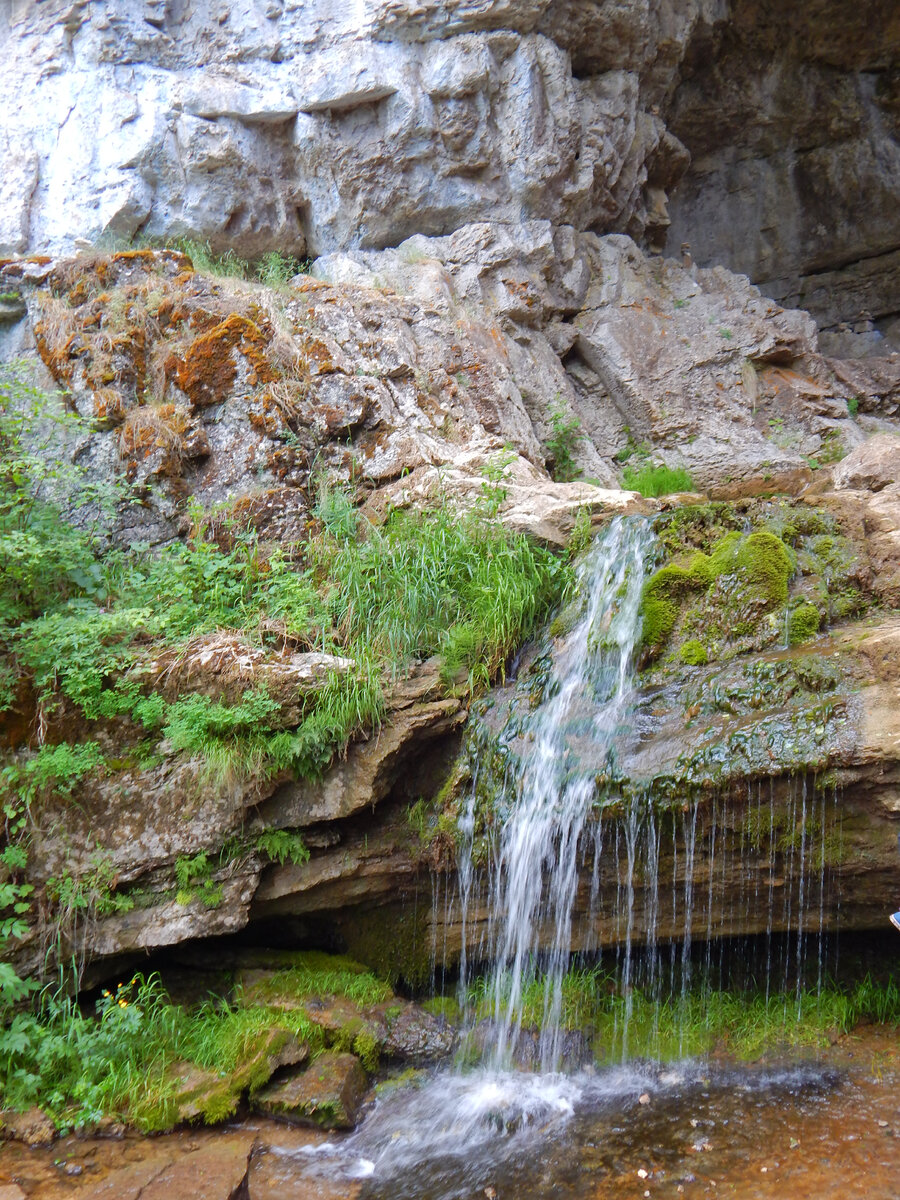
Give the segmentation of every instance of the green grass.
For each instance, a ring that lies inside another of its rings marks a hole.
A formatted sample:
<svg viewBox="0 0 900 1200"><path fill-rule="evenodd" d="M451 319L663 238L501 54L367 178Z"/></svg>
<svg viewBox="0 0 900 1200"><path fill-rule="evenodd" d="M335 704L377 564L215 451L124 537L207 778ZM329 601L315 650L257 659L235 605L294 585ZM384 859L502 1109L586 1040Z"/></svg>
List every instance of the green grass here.
<svg viewBox="0 0 900 1200"><path fill-rule="evenodd" d="M219 255L213 252L208 241L186 239L176 243L175 248L181 250L190 257L195 271L209 275L227 278L236 278L258 282L270 287L284 286L293 276L309 271L309 260L301 260L293 256L277 251L269 251L251 262L241 258L230 249Z"/></svg>
<svg viewBox="0 0 900 1200"><path fill-rule="evenodd" d="M23 607L18 600L10 605L19 619L0 630L0 648L12 677L27 677L48 713L65 697L92 723L128 717L136 739L148 735L206 763L204 778L224 783L255 773L293 769L298 776L316 777L357 732L376 726L385 714L384 689L414 661L439 655L447 682L461 677L470 691L488 686L502 671L507 658L542 622L572 580L570 562L502 528L498 521L479 513L466 517L442 508L418 514L394 513L382 527L363 526L347 494L333 490L320 497L321 532L303 546L304 559L262 551L252 532L235 531L228 551L206 539L202 514L195 513L197 532L189 543L175 544L150 557L143 548L91 559L99 581L95 594L72 595L66 586ZM192 692L165 699L141 682L140 664L205 634L228 629L241 638L263 645L274 622L301 647L353 659L354 670L331 676L321 688L299 699L300 720L288 730L280 719L281 705L261 690L249 690L238 704L225 704ZM26 753L11 765L22 776L35 773L35 761ZM65 523L60 515L48 525L45 542ZM7 704L17 688L8 686Z"/></svg>
<svg viewBox="0 0 900 1200"><path fill-rule="evenodd" d="M690 492L695 489L689 472L681 468L674 469L661 465L644 464L638 467L626 465L623 471L623 485L626 490L637 491L643 496L653 498L680 492Z"/></svg>
<svg viewBox="0 0 900 1200"><path fill-rule="evenodd" d="M252 1001L274 1001L279 998L289 997L296 998L312 996L341 996L362 1005L374 1005L390 998L393 993L388 985L352 959L316 951L300 951L289 954L290 963L253 986Z"/></svg>
<svg viewBox="0 0 900 1200"><path fill-rule="evenodd" d="M325 1047L324 1034L301 1007L279 1004L282 997L339 996L361 1004L374 1004L391 997L390 988L356 963L338 956L309 952L291 956L294 963L254 989L251 1003L210 999L192 1011L171 1002L157 975L146 979L139 975L102 994L95 1016L84 1014L73 1000L46 988L35 1013L4 1011L0 992L0 1016L7 1020L0 1032L0 1089L4 1106L20 1111L38 1103L62 1131L90 1126L105 1116L120 1119L146 1131L169 1128L178 1116L177 1096L184 1090L185 1063L215 1074L211 1085L205 1083L201 1106L204 1119L217 1122L233 1113L242 1092L260 1086L269 1076L263 1051L267 1043L292 1034L315 1050ZM356 1049L372 1062L378 1050L362 1040Z"/></svg>
<svg viewBox="0 0 900 1200"><path fill-rule="evenodd" d="M599 967L571 970L562 981L562 1024L565 1029L587 1033L598 1061L611 1062L634 1056L669 1061L688 1056L701 1056L716 1051L749 1061L782 1049L823 1048L838 1034L848 1033L862 1020L900 1026L900 989L893 980L881 985L868 976L851 987L826 986L820 991L766 995L759 993L698 989L685 995L654 1000L636 988L624 996L615 974ZM545 986L542 976L529 981L522 997L522 1025L527 1028L539 1028L543 1013ZM485 979L477 979L468 991L467 1008L476 1021L493 1017L493 1002Z"/></svg>

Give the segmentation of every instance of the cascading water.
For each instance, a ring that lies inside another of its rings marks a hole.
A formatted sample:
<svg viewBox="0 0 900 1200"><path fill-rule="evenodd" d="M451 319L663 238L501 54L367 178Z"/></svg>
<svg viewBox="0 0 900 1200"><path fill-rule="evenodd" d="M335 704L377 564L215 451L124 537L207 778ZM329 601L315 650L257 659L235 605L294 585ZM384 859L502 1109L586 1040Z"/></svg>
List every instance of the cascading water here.
<svg viewBox="0 0 900 1200"><path fill-rule="evenodd" d="M508 796L500 807L501 826L489 893L489 943L493 965L490 987L495 1029L488 1063L495 1069L509 1067L517 1052L527 987L540 973L544 981L539 1056L541 1071L555 1071L559 1067L562 981L570 959L572 909L577 883L582 832L595 797L597 768L609 759L632 711L632 658L640 633L639 609L646 557L653 538L647 521L618 519L598 538L577 574L582 611L555 658L544 701L517 728L517 738L524 746L508 784ZM470 810L460 828L463 835L462 905L464 923L471 858L472 819ZM583 763L573 750L573 741L586 738L593 743L589 763Z"/></svg>

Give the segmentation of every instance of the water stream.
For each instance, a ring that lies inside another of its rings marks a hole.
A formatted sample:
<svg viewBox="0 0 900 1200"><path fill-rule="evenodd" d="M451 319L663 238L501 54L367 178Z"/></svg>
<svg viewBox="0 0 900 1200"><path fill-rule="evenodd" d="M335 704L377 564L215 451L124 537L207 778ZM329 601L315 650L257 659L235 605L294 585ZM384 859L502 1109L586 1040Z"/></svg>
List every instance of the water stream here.
<svg viewBox="0 0 900 1200"><path fill-rule="evenodd" d="M487 1064L496 1071L509 1067L515 1059L522 1028L524 996L529 982L543 978L543 1009L540 1025L539 1065L542 1072L556 1072L560 1063L561 985L570 960L572 912L579 872L582 833L596 795L596 771L625 734L633 706L632 656L640 635L639 609L646 557L653 538L647 521L616 519L596 541L578 573L578 588L584 608L555 660L542 703L523 720L516 733L525 746L500 807L498 847L491 868L488 892L490 983L494 1022ZM463 878L471 872L473 822L468 812L461 828ZM590 738L594 748L589 767L571 752L572 734ZM465 923L466 891L462 905Z"/></svg>

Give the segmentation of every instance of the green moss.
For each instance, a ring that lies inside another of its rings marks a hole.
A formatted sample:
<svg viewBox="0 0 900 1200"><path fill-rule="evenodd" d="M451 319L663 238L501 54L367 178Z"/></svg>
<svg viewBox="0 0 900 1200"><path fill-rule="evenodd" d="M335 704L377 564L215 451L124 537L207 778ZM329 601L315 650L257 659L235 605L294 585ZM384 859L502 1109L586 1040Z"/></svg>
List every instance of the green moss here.
<svg viewBox="0 0 900 1200"><path fill-rule="evenodd" d="M679 655L681 662L687 665L705 665L708 661L708 656L705 646L697 639L690 639L681 646L679 651Z"/></svg>
<svg viewBox="0 0 900 1200"><path fill-rule="evenodd" d="M642 623L642 639L645 646L659 649L667 641L673 630L680 610L680 599L694 590L707 587L710 581L709 562L706 556L698 552L685 564L671 563L657 571L645 585L641 603Z"/></svg>
<svg viewBox="0 0 900 1200"><path fill-rule="evenodd" d="M789 643L793 645L807 641L817 633L820 625L820 615L818 611L812 604L803 603L791 612L789 620Z"/></svg>
<svg viewBox="0 0 900 1200"><path fill-rule="evenodd" d="M708 554L696 549L690 557L669 563L653 574L645 586L642 601L642 644L653 653L657 653L673 634L687 598L693 593L704 593L704 599L691 610L693 617L685 622L684 634L697 625L718 631L724 642L755 633L761 614L781 606L787 601L789 579L793 569L791 554L780 538L769 532L756 532L746 536L732 529L717 540ZM700 662L710 657L708 647L701 646L705 656Z"/></svg>
<svg viewBox="0 0 900 1200"><path fill-rule="evenodd" d="M379 1042L371 1030L364 1028L357 1033L352 1043L352 1049L359 1059L367 1072L372 1073L377 1070L379 1062Z"/></svg>
<svg viewBox="0 0 900 1200"><path fill-rule="evenodd" d="M758 532L749 535L737 551L735 565L757 589L769 608L775 608L786 603L788 595L788 582L793 570L793 564L787 548L781 539L769 532Z"/></svg>

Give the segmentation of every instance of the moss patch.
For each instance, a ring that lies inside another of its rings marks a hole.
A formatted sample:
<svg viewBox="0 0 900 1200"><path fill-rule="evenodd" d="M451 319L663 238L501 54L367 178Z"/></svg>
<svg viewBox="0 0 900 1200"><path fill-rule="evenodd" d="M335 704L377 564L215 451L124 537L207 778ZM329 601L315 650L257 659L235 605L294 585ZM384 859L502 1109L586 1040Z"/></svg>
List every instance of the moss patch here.
<svg viewBox="0 0 900 1200"><path fill-rule="evenodd" d="M708 655L706 649L700 641L696 639L690 639L681 646L679 652L680 661L686 665L703 665L707 663L708 659Z"/></svg>
<svg viewBox="0 0 900 1200"><path fill-rule="evenodd" d="M789 620L788 632L790 645L794 645L807 641L817 633L820 625L820 615L818 611L812 604L803 603L791 612Z"/></svg>
<svg viewBox="0 0 900 1200"><path fill-rule="evenodd" d="M697 550L687 558L663 566L646 583L642 600L642 638L644 646L652 657L663 648L674 632L680 618L695 597L711 599L719 619L717 623L726 636L751 632L763 614L787 602L789 580L793 567L790 553L782 540L770 532L762 531L745 536L732 530L718 540L709 554ZM687 662L705 662L708 654L698 639L690 638ZM697 654L697 645L704 651L705 658L689 657ZM685 633L689 630L691 615L699 616L695 610L685 622ZM701 624L709 623L709 613L704 613ZM727 580L730 586L716 586Z"/></svg>

